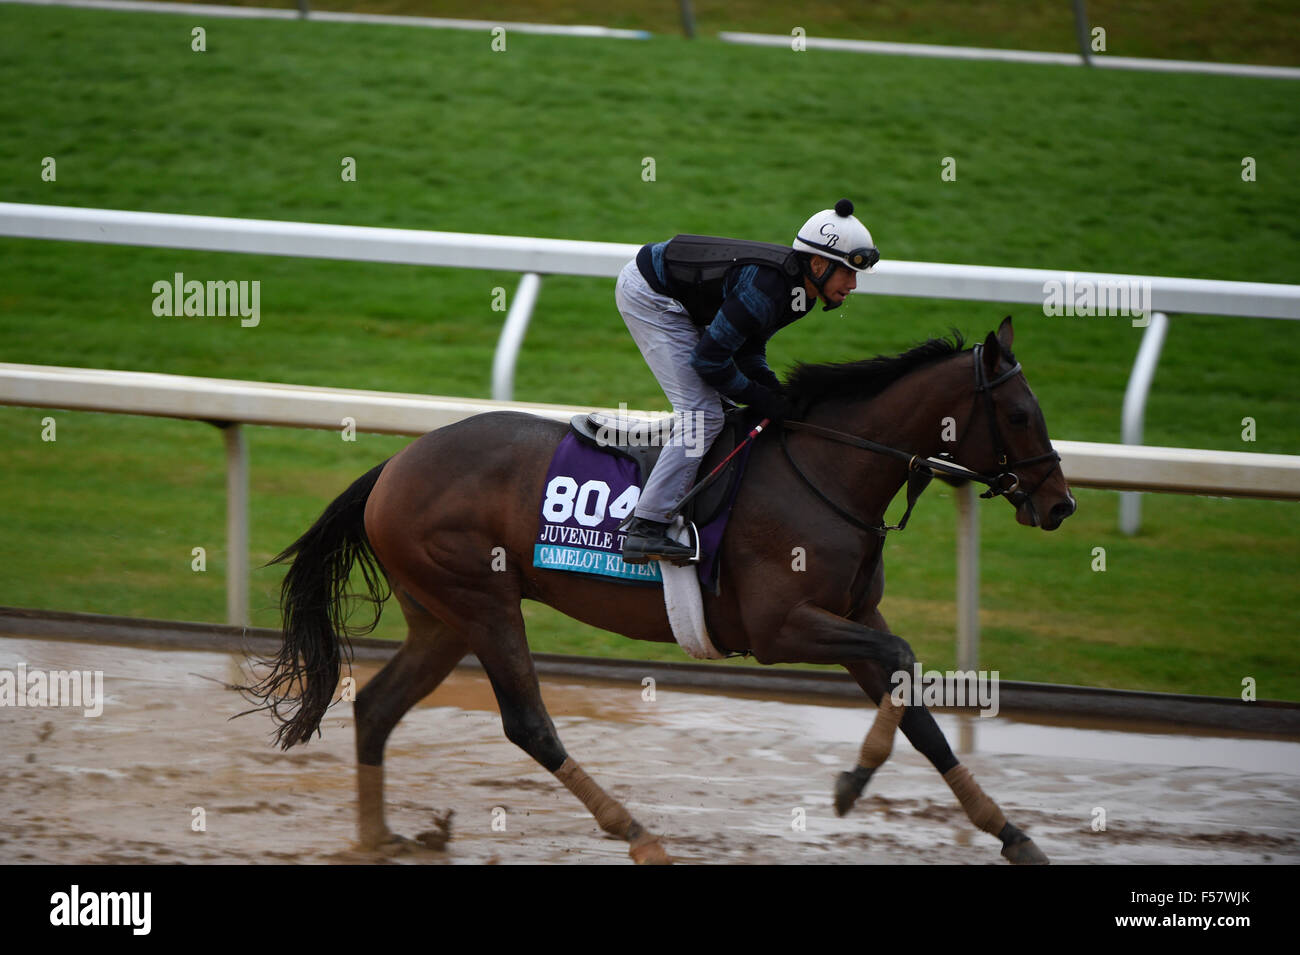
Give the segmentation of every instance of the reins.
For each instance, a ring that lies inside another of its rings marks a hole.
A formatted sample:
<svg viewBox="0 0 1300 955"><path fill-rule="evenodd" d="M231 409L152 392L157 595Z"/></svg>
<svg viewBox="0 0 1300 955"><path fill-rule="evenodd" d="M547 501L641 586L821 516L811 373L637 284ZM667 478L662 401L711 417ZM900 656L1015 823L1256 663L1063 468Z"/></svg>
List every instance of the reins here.
<svg viewBox="0 0 1300 955"><path fill-rule="evenodd" d="M842 518L860 529L876 533L883 537L890 530L904 530L916 502L933 477L930 465L937 465L947 473L966 478L966 472L958 475L953 472L966 471L946 464L918 458L918 456L845 433L800 421L784 421L779 434L780 447L793 470L816 495ZM826 495L799 466L790 453L786 439L786 429L804 431L841 443L894 457L908 463L907 509L898 525L868 524L849 512Z"/></svg>
<svg viewBox="0 0 1300 955"><path fill-rule="evenodd" d="M1020 362L992 381L988 380L982 359L983 344L973 347L976 402L982 394L997 464L1006 469L995 475L983 474L953 463L915 454L850 434L802 421L783 421L778 435L782 452L794 471L817 496L841 517L858 528L884 536L888 530L904 530L918 498L937 472L955 479L983 484L989 488L979 496L985 500L1004 495L1018 507L1059 467L1060 456L1055 450L1008 464L1005 444L998 426L991 391L1021 372ZM789 451L786 439L786 430L801 431L853 447L894 458L907 464L907 508L898 525L867 524L827 496L798 465ZM1048 461L1055 461L1054 465L1030 491L1023 490L1016 469Z"/></svg>

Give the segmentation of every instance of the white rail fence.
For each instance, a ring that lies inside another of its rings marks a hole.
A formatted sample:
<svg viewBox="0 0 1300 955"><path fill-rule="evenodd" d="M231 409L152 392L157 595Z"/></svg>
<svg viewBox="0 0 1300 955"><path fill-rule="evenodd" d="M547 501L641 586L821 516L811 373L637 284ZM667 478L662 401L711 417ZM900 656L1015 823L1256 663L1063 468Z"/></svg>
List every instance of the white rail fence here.
<svg viewBox="0 0 1300 955"><path fill-rule="evenodd" d="M493 398L511 400L515 367L544 274L614 277L639 247L626 244L108 210L73 207L0 203L0 235L59 240L509 271L524 273L504 323L493 364ZM1074 289L1092 288L1104 302L1106 293L1132 289L1140 288L1144 316L1132 324L1146 327L1124 400L1122 441L1141 445L1146 402L1171 314L1184 313L1300 320L1300 285L1261 283L885 260L856 291L867 294L1045 305L1051 287L1072 304ZM1121 509L1121 530L1136 533L1140 517L1137 495L1125 494Z"/></svg>
<svg viewBox="0 0 1300 955"><path fill-rule="evenodd" d="M241 424L340 430L349 418L361 432L418 435L477 413L498 410L524 411L563 422L586 407L461 399L119 371L0 363L0 405L124 413L206 421L222 427L227 451L227 615L230 624L249 625L248 484L249 459ZM1058 441L1064 475L1073 486L1300 500L1300 456L1276 455ZM958 491L957 656L960 669L978 670L978 523L974 488L968 485Z"/></svg>

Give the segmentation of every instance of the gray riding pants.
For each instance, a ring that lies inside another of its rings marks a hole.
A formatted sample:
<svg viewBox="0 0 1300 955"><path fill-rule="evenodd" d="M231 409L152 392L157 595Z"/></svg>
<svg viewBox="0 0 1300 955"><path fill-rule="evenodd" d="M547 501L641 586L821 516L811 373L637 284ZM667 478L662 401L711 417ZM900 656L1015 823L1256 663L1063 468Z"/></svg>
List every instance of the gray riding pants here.
<svg viewBox="0 0 1300 955"><path fill-rule="evenodd" d="M626 265L618 277L615 292L616 304L632 336L671 405L676 420L673 438L666 444L640 496L635 512L638 517L667 522L669 513L692 486L705 453L723 428L724 418L721 398L718 392L702 380L690 365L691 356L702 334L679 301L650 289L634 260Z"/></svg>

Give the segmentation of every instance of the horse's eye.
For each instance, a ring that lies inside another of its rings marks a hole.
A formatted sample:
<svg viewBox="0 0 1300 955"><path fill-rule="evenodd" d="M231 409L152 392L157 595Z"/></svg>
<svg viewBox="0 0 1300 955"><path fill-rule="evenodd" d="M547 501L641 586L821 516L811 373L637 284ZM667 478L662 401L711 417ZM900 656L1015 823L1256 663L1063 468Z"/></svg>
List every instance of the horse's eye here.
<svg viewBox="0 0 1300 955"><path fill-rule="evenodd" d="M1028 415L1023 412L1014 412L1010 414L1008 419L1011 424L1018 426L1025 426L1028 422Z"/></svg>

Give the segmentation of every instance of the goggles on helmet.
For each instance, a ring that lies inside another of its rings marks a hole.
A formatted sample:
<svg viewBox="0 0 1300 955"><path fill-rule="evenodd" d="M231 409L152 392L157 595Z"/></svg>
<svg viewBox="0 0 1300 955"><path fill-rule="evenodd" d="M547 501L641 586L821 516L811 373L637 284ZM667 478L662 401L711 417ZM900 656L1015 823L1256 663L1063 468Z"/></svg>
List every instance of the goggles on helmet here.
<svg viewBox="0 0 1300 955"><path fill-rule="evenodd" d="M848 253L842 256L848 265L858 271L869 269L875 265L880 259L879 251L875 248L861 248Z"/></svg>
<svg viewBox="0 0 1300 955"><path fill-rule="evenodd" d="M805 244L819 250L829 257L841 260L855 270L860 271L872 268L880 259L879 250L873 247L865 247L846 252L841 252L831 247L800 236L799 240Z"/></svg>

